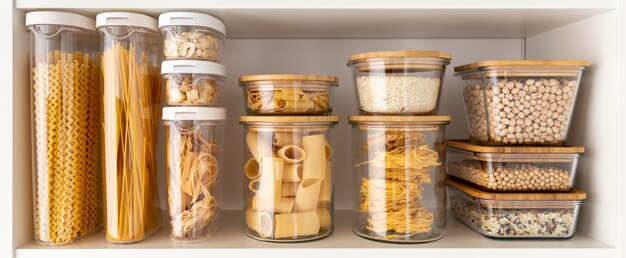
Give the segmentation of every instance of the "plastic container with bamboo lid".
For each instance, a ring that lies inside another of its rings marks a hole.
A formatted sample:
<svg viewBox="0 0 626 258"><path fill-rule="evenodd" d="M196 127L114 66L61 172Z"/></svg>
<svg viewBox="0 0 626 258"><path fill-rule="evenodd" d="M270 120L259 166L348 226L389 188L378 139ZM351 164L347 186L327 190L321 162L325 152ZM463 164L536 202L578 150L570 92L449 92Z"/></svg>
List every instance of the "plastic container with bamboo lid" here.
<svg viewBox="0 0 626 258"><path fill-rule="evenodd" d="M226 118L226 109L213 107L164 107L163 112L163 122L165 126L166 137L167 188L170 237L173 241L184 242L196 242L205 240L214 235L219 227L219 204L221 200L221 174L224 170L222 161L224 150L224 122Z"/></svg>
<svg viewBox="0 0 626 258"><path fill-rule="evenodd" d="M494 60L473 63L455 67L455 74L458 78L465 105L470 131L470 138L472 142L487 145L517 144L522 145L564 145L566 140L577 94L579 90L582 72L589 67L589 62L580 60Z"/></svg>
<svg viewBox="0 0 626 258"><path fill-rule="evenodd" d="M352 68L357 99L357 107L361 115L437 115L445 70L451 59L451 54L445 52L414 50L406 50L404 51L392 51L361 53L350 56L347 65Z"/></svg>
<svg viewBox="0 0 626 258"><path fill-rule="evenodd" d="M455 218L481 234L493 238L534 238L538 239L545 238L571 238L575 232L580 207L582 202L587 197L585 192L575 189L569 192L557 193L499 193L485 192L450 178L447 182L448 186L450 209Z"/></svg>
<svg viewBox="0 0 626 258"><path fill-rule="evenodd" d="M561 192L571 190L574 184L579 158L584 151L583 147L568 146L558 147L531 147L521 146L503 147L475 145L466 140L448 140L446 144L447 148L447 174L487 191L511 192L516 191L554 191Z"/></svg>
<svg viewBox="0 0 626 258"><path fill-rule="evenodd" d="M248 75L239 77L239 84L243 87L244 93L245 110L248 115L328 115L332 113L334 88L338 86L338 78L333 76L294 74L267 74L265 75Z"/></svg>
<svg viewBox="0 0 626 258"><path fill-rule="evenodd" d="M329 235L333 228L333 153L332 128L339 121L337 116L244 116L239 119L245 130L244 167L244 186L245 234L254 239L275 242L295 242L319 239Z"/></svg>
<svg viewBox="0 0 626 258"><path fill-rule="evenodd" d="M445 127L450 121L450 116L352 116L348 118L352 126L352 166L354 178L354 193L353 231L359 236L374 240L396 243L414 243L434 241L444 237L446 220L445 155L444 141Z"/></svg>
<svg viewBox="0 0 626 258"><path fill-rule="evenodd" d="M221 62L223 46L225 42L225 25L218 19L207 14L190 12L168 12L160 15L158 25L163 35L163 49L166 60L202 60L216 62Z"/></svg>
<svg viewBox="0 0 626 258"><path fill-rule="evenodd" d="M187 60L170 60L164 61L161 65L161 71L164 81L166 97L166 104L174 106L216 106L220 104L220 93L226 77L226 69L222 64L207 61Z"/></svg>

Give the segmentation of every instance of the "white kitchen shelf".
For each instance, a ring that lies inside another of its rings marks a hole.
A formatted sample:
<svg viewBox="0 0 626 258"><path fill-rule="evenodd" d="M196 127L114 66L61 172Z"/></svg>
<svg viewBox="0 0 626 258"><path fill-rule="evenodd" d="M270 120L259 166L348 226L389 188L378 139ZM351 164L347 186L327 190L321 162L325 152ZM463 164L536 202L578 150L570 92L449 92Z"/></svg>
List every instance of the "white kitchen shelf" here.
<svg viewBox="0 0 626 258"><path fill-rule="evenodd" d="M93 16L97 13L113 9L128 10L149 14L155 16L167 10L191 10L209 13L223 20L226 25L228 36L238 38L377 38L446 37L521 37L530 36L602 13L617 7L617 1L613 0L549 0L496 0L470 1L462 0L428 1L395 0L387 1L338 1L334 0L312 1L295 1L273 0L266 1L244 0L229 1L163 0L118 0L96 1L68 0L47 1L33 0L16 0L16 7L23 10L58 9L70 9L75 12Z"/></svg>
<svg viewBox="0 0 626 258"><path fill-rule="evenodd" d="M335 231L328 237L318 241L283 244L261 242L243 236L243 220L241 211L224 211L222 226L214 237L204 242L191 244L175 243L169 239L167 224L153 235L142 242L130 245L107 244L102 231L69 245L56 247L42 246L32 242L20 247L16 251L16 258L66 257L114 258L136 257L140 256L157 258L182 256L191 257L234 257L246 255L253 255L258 258L265 257L277 258L282 257L294 257L294 249L301 249L297 257L320 257L326 254L355 256L360 255L370 256L380 254L388 257L392 255L438 255L442 257L464 255L480 255L480 257L517 257L536 257L535 254L548 255L552 258L599 257L610 257L616 255L616 249L579 233L569 240L523 240L511 241L495 240L484 237L452 218L448 220L446 237L438 241L421 244L389 244L367 240L357 236L351 231L351 211L338 211L335 215Z"/></svg>

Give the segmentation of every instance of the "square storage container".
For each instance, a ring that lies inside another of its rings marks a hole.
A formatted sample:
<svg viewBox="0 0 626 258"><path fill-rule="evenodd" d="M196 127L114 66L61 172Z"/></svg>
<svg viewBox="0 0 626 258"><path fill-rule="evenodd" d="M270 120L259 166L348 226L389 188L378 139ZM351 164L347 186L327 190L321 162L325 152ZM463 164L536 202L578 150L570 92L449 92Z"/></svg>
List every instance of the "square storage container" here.
<svg viewBox="0 0 626 258"><path fill-rule="evenodd" d="M333 215L334 202L333 189L333 127L339 121L337 116L241 116L240 123L244 125L245 132L244 167L244 200L245 222L244 231L247 236L257 240L275 242L296 242L314 240L328 236L333 231Z"/></svg>
<svg viewBox="0 0 626 258"><path fill-rule="evenodd" d="M584 151L583 147L568 146L564 147L517 147L483 146L476 145L466 140L448 140L447 145L447 174L487 191L509 192L518 191L568 191L572 189L577 169L578 161Z"/></svg>
<svg viewBox="0 0 626 258"><path fill-rule="evenodd" d="M517 144L522 145L563 145L566 139L583 70L587 69L589 65L588 61L558 60L496 60L494 61L484 61L455 67L455 74L458 78L465 105L470 131L470 138L472 142L487 145Z"/></svg>
<svg viewBox="0 0 626 258"><path fill-rule="evenodd" d="M352 147L353 194L354 198L353 209L353 231L358 235L368 239L393 243L416 243L434 241L442 238L445 234L446 217L445 154L444 141L445 127L450 121L450 116L350 116L349 120L352 125Z"/></svg>
<svg viewBox="0 0 626 258"><path fill-rule="evenodd" d="M225 41L225 26L221 21L214 17L206 14L189 12L170 12L159 15L159 28L163 36L163 51L164 55L167 60L200 60L216 62L221 62L223 46Z"/></svg>
<svg viewBox="0 0 626 258"><path fill-rule="evenodd" d="M164 107L163 112L163 122L165 126L166 136L167 189L170 233L170 238L175 241L182 242L196 242L205 240L214 235L219 227L219 206L221 199L221 190L220 183L223 171L222 159L224 151L223 124L226 118L226 108L206 107Z"/></svg>
<svg viewBox="0 0 626 258"><path fill-rule="evenodd" d="M332 101L333 100L334 88L338 86L338 77L329 76L292 74L270 74L268 75L251 75L241 76L239 79L240 86L243 87L244 94L245 110L248 115L327 115L331 114L333 106Z"/></svg>
<svg viewBox="0 0 626 258"><path fill-rule="evenodd" d="M586 197L586 193L577 189L563 193L495 193L485 192L454 180L455 179L447 179L450 209L456 219L478 232L488 237L497 238L569 238L574 235L581 203Z"/></svg>
<svg viewBox="0 0 626 258"><path fill-rule="evenodd" d="M40 11L26 13L26 26L31 35L31 69L28 75L31 79L32 168L33 174L34 238L38 243L46 245L57 245L68 244L85 235L95 231L102 226L101 159L101 134L99 77L100 71L98 53L98 37L93 19L72 13Z"/></svg>
<svg viewBox="0 0 626 258"><path fill-rule="evenodd" d="M445 70L451 59L451 54L445 52L408 50L410 51L396 51L374 52L356 54L349 57L347 65L352 68L357 99L357 107L361 115L436 115L438 111Z"/></svg>
<svg viewBox="0 0 626 258"><path fill-rule="evenodd" d="M166 100L166 105L175 106L216 106L220 104L220 95L221 89L225 82L226 70L224 66L218 63L205 61L187 60L172 60L161 63L161 72L165 86Z"/></svg>

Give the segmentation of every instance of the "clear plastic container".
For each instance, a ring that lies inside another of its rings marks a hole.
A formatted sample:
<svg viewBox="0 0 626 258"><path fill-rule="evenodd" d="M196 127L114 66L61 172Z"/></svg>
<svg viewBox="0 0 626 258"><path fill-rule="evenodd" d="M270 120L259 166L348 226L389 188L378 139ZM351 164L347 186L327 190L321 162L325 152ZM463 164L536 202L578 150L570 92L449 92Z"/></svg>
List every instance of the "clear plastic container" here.
<svg viewBox="0 0 626 258"><path fill-rule="evenodd" d="M583 70L588 69L589 63L585 61L550 60L498 60L494 61L484 61L455 67L455 74L459 80L460 88L463 95L470 131L470 138L472 142L484 145L563 145L566 139Z"/></svg>
<svg viewBox="0 0 626 258"><path fill-rule="evenodd" d="M472 144L468 141L456 140L448 140L447 145L447 174L487 191L509 192L520 191L554 191L559 192L568 191L573 188L579 157L584 151L584 147L485 147Z"/></svg>
<svg viewBox="0 0 626 258"><path fill-rule="evenodd" d="M100 112L98 83L100 73L97 56L98 37L94 20L80 15L70 13L41 11L26 13L26 26L31 34L31 112L32 133L34 220L35 239L39 244L52 245L68 244L102 226L100 147Z"/></svg>
<svg viewBox="0 0 626 258"><path fill-rule="evenodd" d="M334 88L338 86L338 78L330 76L290 74L273 74L269 75L249 75L240 77L239 81L244 91L245 110L248 115L328 115L332 112Z"/></svg>
<svg viewBox="0 0 626 258"><path fill-rule="evenodd" d="M445 70L451 59L451 54L443 52L409 50L411 51L391 51L362 53L353 55L348 58L348 66L352 68L357 98L357 107L361 115L434 115L438 114L439 105Z"/></svg>
<svg viewBox="0 0 626 258"><path fill-rule="evenodd" d="M396 243L414 243L434 241L445 236L446 214L446 189L444 133L445 127L450 121L450 116L352 116L348 118L352 125L353 187L354 191L353 230L359 236L374 240Z"/></svg>
<svg viewBox="0 0 626 258"><path fill-rule="evenodd" d="M553 238L571 238L575 232L580 205L586 197L586 193L577 189L564 193L491 193L482 191L448 178L448 189L450 209L455 218L476 231L488 237L506 239L534 238L538 239Z"/></svg>
<svg viewBox="0 0 626 258"><path fill-rule="evenodd" d="M212 16L206 14L189 12L170 12L159 15L159 27L163 35L163 52L167 60L185 59L190 60L202 60L216 62L220 62L222 57L222 51L225 40L225 26L221 21Z"/></svg>
<svg viewBox="0 0 626 258"><path fill-rule="evenodd" d="M220 174L223 170L222 158L224 153L223 124L226 118L226 108L202 107L164 107L163 112L163 118L166 134L167 187L170 233L170 238L175 241L182 242L197 242L205 240L213 236L219 227L219 209L218 205L221 199Z"/></svg>
<svg viewBox="0 0 626 258"><path fill-rule="evenodd" d="M220 104L220 91L225 82L226 70L224 66L220 64L206 61L184 60L173 60L171 61L164 61L161 65L161 71L164 80L166 97L166 104L173 106L216 106Z"/></svg>
<svg viewBox="0 0 626 258"><path fill-rule="evenodd" d="M158 197L156 165L156 144L161 113L160 57L160 39L156 25L156 20L148 16L133 13L117 12L99 13L96 18L96 26L101 35L101 56L103 79L102 101L103 105L103 133L105 212L105 222L106 240L115 243L130 243L142 240L160 227L162 215Z"/></svg>
<svg viewBox="0 0 626 258"><path fill-rule="evenodd" d="M337 116L242 116L239 121L245 126L244 175L244 199L245 221L244 231L247 236L257 240L275 242L295 242L319 239L327 236L333 231L333 155L332 134L333 126L339 121Z"/></svg>

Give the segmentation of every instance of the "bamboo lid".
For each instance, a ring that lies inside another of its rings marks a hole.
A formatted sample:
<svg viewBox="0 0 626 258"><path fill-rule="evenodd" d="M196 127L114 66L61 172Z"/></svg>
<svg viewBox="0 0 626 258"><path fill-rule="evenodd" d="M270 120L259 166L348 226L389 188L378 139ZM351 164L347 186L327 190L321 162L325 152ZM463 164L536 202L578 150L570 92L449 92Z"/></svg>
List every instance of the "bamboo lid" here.
<svg viewBox="0 0 626 258"><path fill-rule="evenodd" d="M468 140L446 140L446 146L458 149L463 150L480 153L499 153L522 154L579 154L584 153L585 150L584 147L576 146L551 147L527 146L514 147L506 146L484 146L473 144Z"/></svg>
<svg viewBox="0 0 626 258"><path fill-rule="evenodd" d="M319 123L336 124L339 120L339 116L240 116L240 122L243 123Z"/></svg>
<svg viewBox="0 0 626 258"><path fill-rule="evenodd" d="M488 200L495 200L526 201L578 201L586 199L586 192L576 189L574 189L569 192L550 192L546 193L540 192L530 192L506 193L486 192L464 184L448 176L447 185L476 198Z"/></svg>
<svg viewBox="0 0 626 258"><path fill-rule="evenodd" d="M585 69L589 67L590 63L584 60L487 60L463 65L455 67L454 70L455 72L459 72L477 69L481 68L484 69L503 69L510 66L519 67L527 67L530 69L548 69L546 68L555 69Z"/></svg>
<svg viewBox="0 0 626 258"><path fill-rule="evenodd" d="M239 83L245 83L261 81L310 81L330 83L334 83L334 84L338 83L338 78L334 76L313 75L299 74L265 74L261 75L246 75L239 77Z"/></svg>
<svg viewBox="0 0 626 258"><path fill-rule="evenodd" d="M372 58L391 58L414 57L437 58L446 60L447 61L451 60L452 57L450 53L446 52L433 51L417 50L406 50L402 51L392 51L370 52L354 54L348 57L348 62L357 62Z"/></svg>
<svg viewBox="0 0 626 258"><path fill-rule="evenodd" d="M449 124L451 120L451 116L349 116L349 122L354 124L369 123L396 123L409 124L430 125L434 125Z"/></svg>

